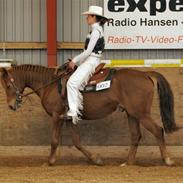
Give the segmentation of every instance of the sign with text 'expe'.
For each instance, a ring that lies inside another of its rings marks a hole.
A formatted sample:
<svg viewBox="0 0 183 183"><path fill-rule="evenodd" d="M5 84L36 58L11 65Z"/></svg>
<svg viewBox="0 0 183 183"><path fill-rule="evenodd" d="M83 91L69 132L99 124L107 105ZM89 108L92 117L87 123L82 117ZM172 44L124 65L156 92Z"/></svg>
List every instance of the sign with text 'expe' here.
<svg viewBox="0 0 183 183"><path fill-rule="evenodd" d="M109 22L105 24L104 31L105 33L106 49L183 49L183 0L104 0L104 15L109 18Z"/></svg>

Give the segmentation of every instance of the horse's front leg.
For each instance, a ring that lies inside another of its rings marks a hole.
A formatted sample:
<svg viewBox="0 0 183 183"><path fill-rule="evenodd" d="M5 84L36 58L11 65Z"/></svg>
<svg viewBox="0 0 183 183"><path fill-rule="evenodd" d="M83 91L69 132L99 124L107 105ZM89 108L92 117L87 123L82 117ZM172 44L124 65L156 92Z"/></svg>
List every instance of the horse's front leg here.
<svg viewBox="0 0 183 183"><path fill-rule="evenodd" d="M100 166L104 164L102 160L98 154L93 154L87 150L81 145L79 131L76 125L75 126L72 122L68 121L67 122L67 126L69 126L71 131L73 143L77 149L81 151L87 158L95 164L97 165L101 165Z"/></svg>
<svg viewBox="0 0 183 183"><path fill-rule="evenodd" d="M51 134L52 132L51 137L51 150L50 155L48 160L48 164L51 165L53 165L55 163L56 159L56 152L61 136L61 131L64 121L65 120L61 120L60 121L59 116L58 114L54 114L53 117L52 131Z"/></svg>

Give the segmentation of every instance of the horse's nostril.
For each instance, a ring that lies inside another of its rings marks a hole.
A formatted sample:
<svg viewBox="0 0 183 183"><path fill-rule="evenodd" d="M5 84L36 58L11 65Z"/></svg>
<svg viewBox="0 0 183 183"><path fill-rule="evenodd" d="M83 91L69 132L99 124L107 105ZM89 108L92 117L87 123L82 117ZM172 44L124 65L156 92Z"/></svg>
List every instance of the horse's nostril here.
<svg viewBox="0 0 183 183"><path fill-rule="evenodd" d="M15 108L13 106L9 105L9 107L10 109L15 111Z"/></svg>
<svg viewBox="0 0 183 183"><path fill-rule="evenodd" d="M10 105L9 106L9 107L12 111L13 107Z"/></svg>

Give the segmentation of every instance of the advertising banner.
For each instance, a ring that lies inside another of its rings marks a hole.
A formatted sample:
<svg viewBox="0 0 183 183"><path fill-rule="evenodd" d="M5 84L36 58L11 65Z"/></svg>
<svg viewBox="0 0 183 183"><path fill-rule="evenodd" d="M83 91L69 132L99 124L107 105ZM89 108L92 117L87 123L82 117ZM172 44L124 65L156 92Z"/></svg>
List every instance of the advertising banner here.
<svg viewBox="0 0 183 183"><path fill-rule="evenodd" d="M104 15L110 19L104 28L106 44L106 49L183 49L183 0L104 0Z"/></svg>

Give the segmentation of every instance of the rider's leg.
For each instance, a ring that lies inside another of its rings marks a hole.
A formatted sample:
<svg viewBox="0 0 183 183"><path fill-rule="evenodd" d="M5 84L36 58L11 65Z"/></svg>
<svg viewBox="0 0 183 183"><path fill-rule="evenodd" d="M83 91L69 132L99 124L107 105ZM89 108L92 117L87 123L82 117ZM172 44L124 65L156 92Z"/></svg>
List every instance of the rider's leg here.
<svg viewBox="0 0 183 183"><path fill-rule="evenodd" d="M91 58L90 57L83 63L82 63L72 75L69 79L67 85L67 94L69 107L68 116L71 116L76 119L73 119L73 122L76 123L78 119L78 114L80 114L79 110L82 110L83 107L82 102L82 96L78 89L80 89L85 86L89 79L89 78L91 75L95 70L99 63L99 59L95 57Z"/></svg>

